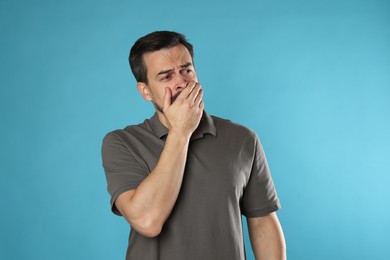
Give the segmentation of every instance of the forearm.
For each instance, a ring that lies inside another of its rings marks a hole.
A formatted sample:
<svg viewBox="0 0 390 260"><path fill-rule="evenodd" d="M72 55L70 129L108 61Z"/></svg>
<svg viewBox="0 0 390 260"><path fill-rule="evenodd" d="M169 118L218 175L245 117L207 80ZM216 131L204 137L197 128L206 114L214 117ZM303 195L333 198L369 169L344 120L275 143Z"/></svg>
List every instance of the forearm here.
<svg viewBox="0 0 390 260"><path fill-rule="evenodd" d="M253 251L257 260L286 260L286 248L285 241L282 229L275 212L263 217L251 219L248 219L248 224L251 243Z"/></svg>
<svg viewBox="0 0 390 260"><path fill-rule="evenodd" d="M162 153L156 166L152 171L140 184L136 189L124 193L118 197L115 203L118 209L124 216L134 229L146 236L151 237L157 236L160 232L164 223L170 214L178 196L181 187L187 156L189 141L192 134L198 126L203 112L202 92L200 84L191 81L176 99L175 103L171 103L172 94L170 89L166 88L164 97L163 112L158 110L157 112L160 122L167 127L169 131Z"/></svg>
<svg viewBox="0 0 390 260"><path fill-rule="evenodd" d="M159 231L171 212L179 193L181 186L186 161L189 142L189 136L177 133L171 131L168 135L165 145L158 162L156 166L148 176L142 182L135 191L125 213L126 218L134 228L141 231L148 228L157 229L154 233L159 233Z"/></svg>

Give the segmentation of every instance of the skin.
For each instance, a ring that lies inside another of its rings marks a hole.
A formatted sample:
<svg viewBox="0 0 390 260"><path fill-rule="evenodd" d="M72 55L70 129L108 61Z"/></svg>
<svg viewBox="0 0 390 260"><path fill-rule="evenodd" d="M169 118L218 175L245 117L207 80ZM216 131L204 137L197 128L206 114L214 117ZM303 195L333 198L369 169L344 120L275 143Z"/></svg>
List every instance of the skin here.
<svg viewBox="0 0 390 260"><path fill-rule="evenodd" d="M154 237L159 235L166 220L170 214L178 196L182 182L189 144L190 137L198 126L203 113L204 104L202 100L203 91L199 83L190 53L182 44L170 48L144 54L143 58L147 69L148 83L138 82L137 89L146 101L152 102L156 110L160 122L168 128L168 135L157 165L135 190L126 191L118 197L115 203L116 207L135 230L146 237ZM248 225L253 250L257 259L278 260L285 259L285 250L283 233L275 213L259 218L248 218Z"/></svg>
<svg viewBox="0 0 390 260"><path fill-rule="evenodd" d="M147 69L148 84L140 81L137 85L137 89L146 100L154 103L155 107L160 106L162 111L156 108L157 115L161 123L169 129L166 141L158 163L153 170L136 189L121 194L114 203L118 209L135 230L147 237L156 237L161 231L162 227L172 210L177 198L182 182L190 137L199 124L203 111L204 105L202 99L201 85L196 83L197 79L195 70L192 64L192 59L187 49L182 44L169 49L165 49L145 54L143 58ZM171 98L179 93L174 103Z"/></svg>
<svg viewBox="0 0 390 260"><path fill-rule="evenodd" d="M286 260L286 246L282 228L275 212L273 212L263 217L253 218L247 218L248 227L252 249L257 260Z"/></svg>

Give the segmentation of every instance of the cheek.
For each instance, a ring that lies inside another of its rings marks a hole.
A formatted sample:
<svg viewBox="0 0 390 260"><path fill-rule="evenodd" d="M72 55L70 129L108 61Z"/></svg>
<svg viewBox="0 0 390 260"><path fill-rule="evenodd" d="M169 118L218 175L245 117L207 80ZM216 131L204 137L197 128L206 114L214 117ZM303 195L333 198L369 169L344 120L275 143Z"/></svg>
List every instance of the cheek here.
<svg viewBox="0 0 390 260"><path fill-rule="evenodd" d="M193 81L197 82L197 77L195 73L189 75L185 75L184 77L181 78L183 79L187 82Z"/></svg>
<svg viewBox="0 0 390 260"><path fill-rule="evenodd" d="M152 101L159 101L161 95L164 95L164 87L159 85L160 84L155 84L154 82L148 86L148 96L151 100ZM161 89L163 90L160 90Z"/></svg>
<svg viewBox="0 0 390 260"><path fill-rule="evenodd" d="M197 82L198 82L197 75L195 71L192 76L192 80L193 80Z"/></svg>
<svg viewBox="0 0 390 260"><path fill-rule="evenodd" d="M153 93L153 100L157 101L158 103L162 103L164 99L165 93L165 89L168 88L170 89L173 94L175 87L175 85L173 84L165 83L163 84L158 84L158 86L156 86L155 91Z"/></svg>

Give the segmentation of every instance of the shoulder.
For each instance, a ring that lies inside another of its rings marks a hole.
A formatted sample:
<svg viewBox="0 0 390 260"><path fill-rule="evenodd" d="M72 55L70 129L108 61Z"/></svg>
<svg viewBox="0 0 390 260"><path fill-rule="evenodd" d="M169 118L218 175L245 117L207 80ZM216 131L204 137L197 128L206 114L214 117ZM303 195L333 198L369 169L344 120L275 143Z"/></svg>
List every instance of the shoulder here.
<svg viewBox="0 0 390 260"><path fill-rule="evenodd" d="M257 139L257 136L255 132L251 129L241 124L234 122L230 120L211 115L212 118L215 126L217 129L218 133L222 135L226 135L230 137L236 137L242 138Z"/></svg>
<svg viewBox="0 0 390 260"><path fill-rule="evenodd" d="M122 129L118 129L108 132L103 138L103 143L115 141L118 141L125 142L130 139L136 138L140 135L145 133L146 132L152 132L148 123L148 120L143 121L145 122L139 124L133 125L129 125L125 127Z"/></svg>
<svg viewBox="0 0 390 260"><path fill-rule="evenodd" d="M118 159L127 157L131 154L133 154L134 149L137 147L139 142L136 140L140 137L137 137L137 132L141 132L140 127L142 124L137 125L129 125L122 129L118 129L108 132L104 137L102 143L102 150L103 162L107 161L106 163L110 161L115 161Z"/></svg>

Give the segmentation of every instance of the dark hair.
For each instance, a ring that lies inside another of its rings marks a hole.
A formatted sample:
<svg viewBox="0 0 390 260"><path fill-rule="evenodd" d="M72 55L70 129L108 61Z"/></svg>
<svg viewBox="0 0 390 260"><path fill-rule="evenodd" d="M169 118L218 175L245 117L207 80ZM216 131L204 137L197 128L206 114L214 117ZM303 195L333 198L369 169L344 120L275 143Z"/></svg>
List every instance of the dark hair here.
<svg viewBox="0 0 390 260"><path fill-rule="evenodd" d="M166 31L155 31L144 36L138 39L132 47L130 51L129 60L130 66L133 74L137 82L141 82L148 83L147 74L147 69L144 63L143 59L143 55L148 52L158 51L159 50L173 47L180 44L184 45L188 50L193 60L193 46L186 40L184 35L176 32Z"/></svg>

